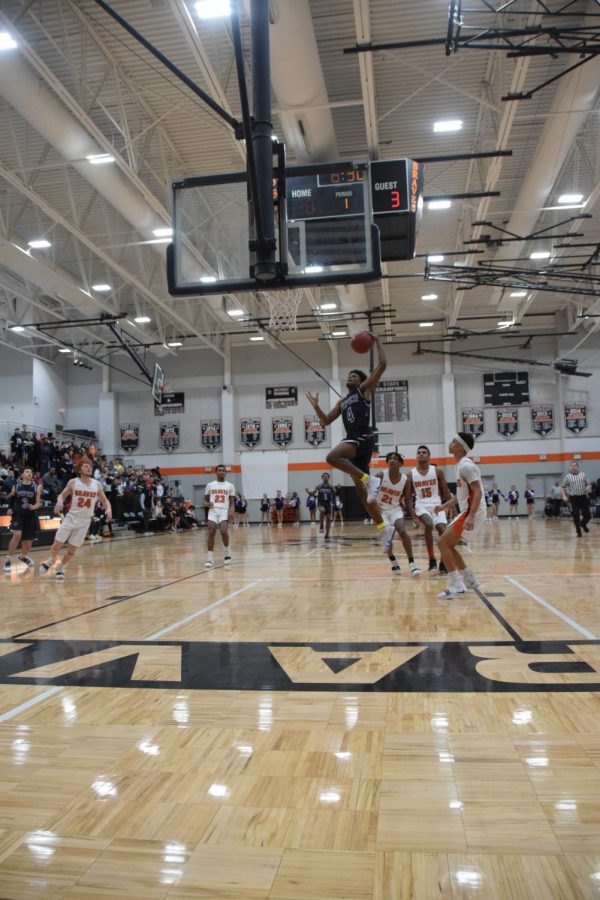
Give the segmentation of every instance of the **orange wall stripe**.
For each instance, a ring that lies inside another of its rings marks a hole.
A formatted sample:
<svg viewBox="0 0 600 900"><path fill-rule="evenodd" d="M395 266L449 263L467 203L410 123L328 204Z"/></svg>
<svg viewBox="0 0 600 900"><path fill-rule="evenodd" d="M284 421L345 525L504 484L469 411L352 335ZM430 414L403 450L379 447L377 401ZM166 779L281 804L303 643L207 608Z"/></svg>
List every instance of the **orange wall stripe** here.
<svg viewBox="0 0 600 900"><path fill-rule="evenodd" d="M484 456L479 456L477 463L481 465L495 465L532 463L569 462L574 459L575 453L547 453L545 459L540 459L540 454L507 454ZM214 466L208 473L205 466L190 466L188 467L172 467L166 468L160 467L162 475L208 475L214 473ZM288 464L288 471L324 471L333 469L325 460L316 462L294 462ZM600 460L600 451L582 451L577 454L578 460ZM432 461L438 465L450 466L455 464L454 457L433 457ZM386 468L385 457L373 457L372 468ZM227 468L230 473L241 473L241 465L233 465ZM416 459L407 458L404 463L405 467L416 467Z"/></svg>

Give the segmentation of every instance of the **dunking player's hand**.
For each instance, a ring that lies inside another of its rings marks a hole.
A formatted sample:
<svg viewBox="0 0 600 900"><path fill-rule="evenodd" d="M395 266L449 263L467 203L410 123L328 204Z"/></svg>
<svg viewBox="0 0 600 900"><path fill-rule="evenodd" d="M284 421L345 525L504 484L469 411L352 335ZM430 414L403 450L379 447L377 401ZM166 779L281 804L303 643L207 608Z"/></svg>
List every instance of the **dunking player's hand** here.
<svg viewBox="0 0 600 900"><path fill-rule="evenodd" d="M318 408L318 402L319 394L312 395L308 392L307 391L305 395L314 409Z"/></svg>

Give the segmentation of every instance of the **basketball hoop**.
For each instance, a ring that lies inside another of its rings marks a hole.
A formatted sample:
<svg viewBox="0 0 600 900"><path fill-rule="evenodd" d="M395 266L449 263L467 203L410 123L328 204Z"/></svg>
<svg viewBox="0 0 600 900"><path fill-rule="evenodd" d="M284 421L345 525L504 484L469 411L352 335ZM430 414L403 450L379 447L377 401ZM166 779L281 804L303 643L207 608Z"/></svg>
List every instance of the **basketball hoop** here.
<svg viewBox="0 0 600 900"><path fill-rule="evenodd" d="M276 332L291 331L297 331L297 325L296 316L303 294L304 288L293 288L284 290L263 292L268 304L270 313L269 328Z"/></svg>

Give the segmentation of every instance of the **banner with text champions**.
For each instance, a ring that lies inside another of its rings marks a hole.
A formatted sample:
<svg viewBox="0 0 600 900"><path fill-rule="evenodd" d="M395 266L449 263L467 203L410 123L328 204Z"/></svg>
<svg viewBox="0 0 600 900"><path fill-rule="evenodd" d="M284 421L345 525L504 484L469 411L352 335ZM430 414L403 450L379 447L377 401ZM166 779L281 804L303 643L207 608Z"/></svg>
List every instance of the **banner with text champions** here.
<svg viewBox="0 0 600 900"><path fill-rule="evenodd" d="M221 422L217 420L206 420L201 422L201 443L203 448L208 451L213 451L219 449L222 443L221 428Z"/></svg>
<svg viewBox="0 0 600 900"><path fill-rule="evenodd" d="M565 403L564 407L565 417L565 426L567 430L576 435L587 429L588 425L588 418L587 403Z"/></svg>
<svg viewBox="0 0 600 900"><path fill-rule="evenodd" d="M298 405L298 390L297 386L282 386L280 387L265 387L265 400L267 409L276 408L284 408Z"/></svg>
<svg viewBox="0 0 600 900"><path fill-rule="evenodd" d="M165 422L160 424L160 445L161 449L169 453L173 452L179 447L180 441L180 426L179 422Z"/></svg>
<svg viewBox="0 0 600 900"><path fill-rule="evenodd" d="M316 415L306 415L304 418L304 423L305 441L315 447L324 442L325 438L325 429Z"/></svg>
<svg viewBox="0 0 600 900"><path fill-rule="evenodd" d="M245 447L249 449L256 447L261 441L261 418L242 418L240 421L240 443Z"/></svg>
<svg viewBox="0 0 600 900"><path fill-rule="evenodd" d="M462 408L462 431L472 435L476 439L482 435L485 431L484 418L484 408Z"/></svg>
<svg viewBox="0 0 600 900"><path fill-rule="evenodd" d="M120 445L123 451L127 453L132 453L136 451L139 445L140 431L139 423L122 423L120 426Z"/></svg>
<svg viewBox="0 0 600 900"><path fill-rule="evenodd" d="M377 423L409 421L409 403L408 380L390 380L379 382L374 393L375 415Z"/></svg>
<svg viewBox="0 0 600 900"><path fill-rule="evenodd" d="M502 407L496 409L497 428L498 434L505 438L509 439L515 436L519 431L519 413L517 407Z"/></svg>
<svg viewBox="0 0 600 900"><path fill-rule="evenodd" d="M283 449L287 447L293 440L293 421L291 417L278 417L272 417L272 440L275 445Z"/></svg>
<svg viewBox="0 0 600 900"><path fill-rule="evenodd" d="M531 414L531 426L534 433L541 437L545 437L554 431L554 408L552 404L534 404L530 406Z"/></svg>

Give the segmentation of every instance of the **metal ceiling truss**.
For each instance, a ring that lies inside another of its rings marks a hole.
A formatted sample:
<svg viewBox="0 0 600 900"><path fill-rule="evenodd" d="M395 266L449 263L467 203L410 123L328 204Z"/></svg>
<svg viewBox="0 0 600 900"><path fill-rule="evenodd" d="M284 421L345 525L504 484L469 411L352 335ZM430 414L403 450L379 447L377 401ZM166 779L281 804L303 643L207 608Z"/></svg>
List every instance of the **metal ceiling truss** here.
<svg viewBox="0 0 600 900"><path fill-rule="evenodd" d="M554 224L537 230L527 235L518 235L490 221L484 220L473 221L472 226L490 227L499 234L482 234L479 238L462 241L465 245L482 244L491 249L495 249L508 243L514 242L519 243L543 239L550 240L584 236L582 232L554 233L556 229L578 220L593 218L588 212L573 216Z"/></svg>
<svg viewBox="0 0 600 900"><path fill-rule="evenodd" d="M499 287L554 293L571 293L585 296L600 297L600 274L586 273L578 266L576 271L560 271L562 266L549 266L535 270L485 263L477 267L456 267L439 264L427 264L425 270L425 280L448 282L459 285L464 289L471 289L485 285Z"/></svg>
<svg viewBox="0 0 600 900"><path fill-rule="evenodd" d="M548 0L533 0L529 10L519 8L519 0L466 0L472 5L466 6L463 0L450 0L447 33L445 37L400 42L358 43L355 47L345 48L343 53L360 53L440 45L445 47L446 55L452 55L460 50L473 49L506 52L508 58L532 56L548 56L556 58L562 55L573 55L581 57L578 61L531 89L511 92L501 97L503 101L530 99L538 92L573 70L600 55L600 12L586 15L584 24L573 24L576 16L581 19L584 14L572 12L577 0L563 0L553 7ZM530 23L519 27L506 25L504 18L507 14L524 17ZM537 22L530 19L537 14ZM489 23L491 16L496 21Z"/></svg>

